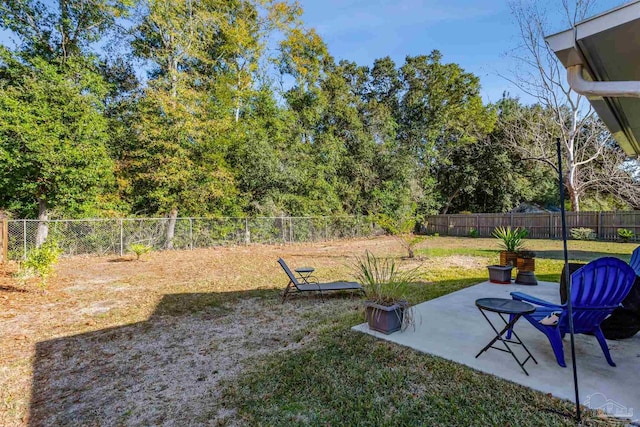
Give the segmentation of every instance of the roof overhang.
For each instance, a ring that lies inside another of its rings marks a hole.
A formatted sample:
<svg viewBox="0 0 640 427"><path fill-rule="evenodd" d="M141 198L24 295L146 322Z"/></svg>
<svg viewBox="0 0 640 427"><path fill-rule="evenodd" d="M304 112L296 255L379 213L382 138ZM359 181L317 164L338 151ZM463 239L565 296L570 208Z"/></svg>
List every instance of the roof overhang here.
<svg viewBox="0 0 640 427"><path fill-rule="evenodd" d="M576 92L584 94L623 150L630 156L640 156L640 0L635 1L576 24L573 28L548 36L545 40L568 71L569 84Z"/></svg>

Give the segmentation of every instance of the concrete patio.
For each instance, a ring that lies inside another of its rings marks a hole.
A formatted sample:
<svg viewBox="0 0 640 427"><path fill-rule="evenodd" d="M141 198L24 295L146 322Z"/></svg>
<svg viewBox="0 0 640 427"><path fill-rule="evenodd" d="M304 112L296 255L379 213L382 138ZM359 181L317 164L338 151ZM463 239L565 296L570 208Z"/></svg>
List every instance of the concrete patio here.
<svg viewBox="0 0 640 427"><path fill-rule="evenodd" d="M530 376L525 375L510 354L490 349L476 359L475 356L495 335L475 305L475 299L490 297L510 298L510 291L520 291L551 301L559 303L558 283L540 282L538 286L502 285L485 282L415 306L416 328L387 335L371 331L366 324L354 326L354 330L466 365L470 367L564 399L574 400L573 377L571 366L571 353L568 335L565 339L565 357L568 368L558 366L547 338L522 318L516 325L515 330L538 362L528 361L525 366ZM602 409L611 414L633 420L640 419L640 390L638 376L640 372L640 334L630 339L618 341L608 341L612 357L618 367L609 367L595 338L587 335L576 335L576 350L581 404L595 409ZM512 346L521 361L526 355L521 346ZM503 325L495 313L487 313L496 325Z"/></svg>

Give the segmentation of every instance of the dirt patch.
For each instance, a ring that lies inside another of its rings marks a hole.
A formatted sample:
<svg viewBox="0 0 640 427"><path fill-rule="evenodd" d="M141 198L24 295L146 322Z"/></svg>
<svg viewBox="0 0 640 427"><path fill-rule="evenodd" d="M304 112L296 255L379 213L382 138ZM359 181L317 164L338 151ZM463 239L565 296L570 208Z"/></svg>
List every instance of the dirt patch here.
<svg viewBox="0 0 640 427"><path fill-rule="evenodd" d="M464 255L453 255L451 256L443 257L438 261L443 265L451 267L458 267L466 269L476 269L486 267L487 263L487 259L484 257L479 257Z"/></svg>

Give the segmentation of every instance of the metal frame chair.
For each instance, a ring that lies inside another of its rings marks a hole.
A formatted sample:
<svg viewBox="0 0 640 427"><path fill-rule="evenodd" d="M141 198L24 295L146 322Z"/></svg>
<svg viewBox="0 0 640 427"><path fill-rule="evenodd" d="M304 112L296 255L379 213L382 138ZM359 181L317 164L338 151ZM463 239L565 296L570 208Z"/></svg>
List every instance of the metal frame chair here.
<svg viewBox="0 0 640 427"><path fill-rule="evenodd" d="M366 295L365 291L362 285L356 282L340 282L320 283L316 280L308 283L300 283L282 258L278 258L278 262L289 278L289 282L283 292L282 301L283 304L290 292L319 292L322 300L324 302L323 292L330 291L354 290L360 292Z"/></svg>

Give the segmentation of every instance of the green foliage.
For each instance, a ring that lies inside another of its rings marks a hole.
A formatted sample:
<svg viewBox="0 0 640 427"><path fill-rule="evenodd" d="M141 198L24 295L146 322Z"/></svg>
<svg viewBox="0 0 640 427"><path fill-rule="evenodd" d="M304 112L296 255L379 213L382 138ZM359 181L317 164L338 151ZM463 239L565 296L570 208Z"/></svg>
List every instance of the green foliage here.
<svg viewBox="0 0 640 427"><path fill-rule="evenodd" d="M21 265L21 270L18 275L22 279L26 279L32 277L37 277L39 281L39 285L42 290L46 290L48 283L48 279L53 271L53 268L62 252L62 249L59 248L56 241L50 238L48 239L39 247L34 248L28 251L26 259Z"/></svg>
<svg viewBox="0 0 640 427"><path fill-rule="evenodd" d="M425 237L416 235L413 232L419 222L415 215L408 215L398 218L393 218L385 214L381 214L376 217L376 223L387 232L398 238L400 242L407 251L408 258L415 258L415 246L423 241Z"/></svg>
<svg viewBox="0 0 640 427"><path fill-rule="evenodd" d="M492 233L492 236L500 240L500 247L507 252L516 252L524 248L524 238L528 236L528 231L524 228L516 227L518 228L513 229L509 226L507 227L496 227Z"/></svg>
<svg viewBox="0 0 640 427"><path fill-rule="evenodd" d="M302 10L297 2L240 0L232 2L163 0L138 4L130 0L111 0L50 2L29 0L8 2L0 10L0 28L18 41L15 48L0 47L0 208L25 217L48 213L59 216L115 216L123 213L160 216L285 215L379 215L397 218L441 212L503 212L526 200L546 205L557 201L556 182L543 163L530 161L509 149L509 129L518 128L521 146L533 147L540 132L531 125L538 116L551 121L550 110L539 105L527 106L507 96L495 105L483 105L479 78L454 63L447 63L439 51L407 57L398 65L388 57L376 59L370 68L345 59L336 64L321 36L301 22ZM590 206L633 206L630 197L600 195L597 191L586 198ZM407 231L389 231L400 237L410 256L419 239ZM121 37L119 20L135 13L130 39ZM134 61L144 61L149 72L143 83L137 81ZM119 37L121 49L109 50L111 36ZM290 81L287 91L277 82ZM277 39L278 51L268 48Z"/></svg>
<svg viewBox="0 0 640 427"><path fill-rule="evenodd" d="M62 65L49 63L38 57L30 58L29 62L22 62L18 56L0 47L0 109L0 206L8 207L24 216L33 216L37 211L38 201L43 200L49 208L54 208L72 215L81 215L97 205L101 196L113 181L113 163L106 149L106 121L99 108L101 104L100 98L105 94L104 81L81 59L69 59Z"/></svg>
<svg viewBox="0 0 640 427"><path fill-rule="evenodd" d="M623 242L627 242L633 238L635 233L631 230L622 228L618 228L620 229L617 229L617 233L620 238Z"/></svg>
<svg viewBox="0 0 640 427"><path fill-rule="evenodd" d="M473 238L477 238L481 235L480 234L478 230L474 228L470 228L468 235Z"/></svg>
<svg viewBox="0 0 640 427"><path fill-rule="evenodd" d="M519 258L528 259L533 259L536 257L536 253L533 251L525 250L521 250L517 252Z"/></svg>
<svg viewBox="0 0 640 427"><path fill-rule="evenodd" d="M134 243L129 245L129 251L134 253L136 256L136 260L140 260L141 256L152 251L153 248L154 247L139 243Z"/></svg>
<svg viewBox="0 0 640 427"><path fill-rule="evenodd" d="M578 240L595 240L597 236L593 229L584 227L579 227L581 228L573 228L569 231L573 239Z"/></svg>

